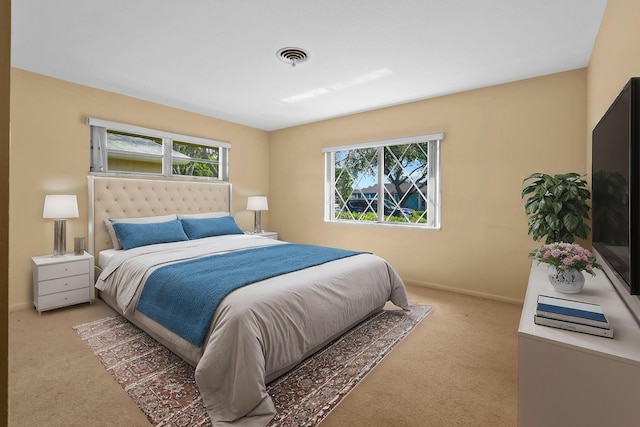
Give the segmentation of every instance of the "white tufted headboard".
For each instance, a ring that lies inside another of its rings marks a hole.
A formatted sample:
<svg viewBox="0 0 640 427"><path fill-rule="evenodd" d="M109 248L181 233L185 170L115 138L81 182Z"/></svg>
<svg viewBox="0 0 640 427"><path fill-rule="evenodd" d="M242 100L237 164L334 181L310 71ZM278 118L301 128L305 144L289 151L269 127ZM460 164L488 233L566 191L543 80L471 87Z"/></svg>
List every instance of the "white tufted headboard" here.
<svg viewBox="0 0 640 427"><path fill-rule="evenodd" d="M89 227L88 250L97 258L101 250L108 249L113 247L103 220L110 218L122 218L141 217L179 213L231 212L231 184L227 182L211 182L180 180L154 179L145 179L122 177L89 175Z"/></svg>

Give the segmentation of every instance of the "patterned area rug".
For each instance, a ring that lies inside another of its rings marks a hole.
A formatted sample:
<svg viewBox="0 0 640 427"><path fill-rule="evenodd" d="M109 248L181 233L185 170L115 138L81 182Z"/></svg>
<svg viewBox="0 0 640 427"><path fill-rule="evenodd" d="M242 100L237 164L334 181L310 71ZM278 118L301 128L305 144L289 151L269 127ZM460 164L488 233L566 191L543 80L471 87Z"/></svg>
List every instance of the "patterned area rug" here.
<svg viewBox="0 0 640 427"><path fill-rule="evenodd" d="M267 390L277 407L277 415L268 426L314 426L321 422L338 403L432 310L430 306L413 306L410 312L386 310L373 316L325 348L306 360L293 370L268 385ZM77 333L145 414L153 426L211 426L194 380L194 369L121 316L115 316L73 327Z"/></svg>

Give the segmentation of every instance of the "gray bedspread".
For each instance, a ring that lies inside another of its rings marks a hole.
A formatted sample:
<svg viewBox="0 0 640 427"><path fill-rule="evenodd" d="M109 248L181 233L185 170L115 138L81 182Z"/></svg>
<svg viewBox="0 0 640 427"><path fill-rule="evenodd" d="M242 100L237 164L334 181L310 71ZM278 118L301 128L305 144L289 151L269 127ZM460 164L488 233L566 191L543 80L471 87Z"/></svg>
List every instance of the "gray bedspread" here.
<svg viewBox="0 0 640 427"><path fill-rule="evenodd" d="M185 340L184 348L170 348L181 355L193 355L184 359L196 366L196 381L209 415L214 426L265 426L275 414L275 408L266 390L266 383L292 368L305 357L311 354L371 314L379 310L389 300L402 309L409 309L404 285L398 275L386 261L372 254L361 254L265 280L233 291L218 306L208 336L200 349L193 350ZM146 275L161 265L206 254L283 243L255 236L234 235L161 245L138 250L124 251L113 258L98 280L96 287L111 296L125 315L132 318L136 316L134 308ZM168 331L165 340L174 344L180 342ZM161 328L153 324L154 336L165 335Z"/></svg>

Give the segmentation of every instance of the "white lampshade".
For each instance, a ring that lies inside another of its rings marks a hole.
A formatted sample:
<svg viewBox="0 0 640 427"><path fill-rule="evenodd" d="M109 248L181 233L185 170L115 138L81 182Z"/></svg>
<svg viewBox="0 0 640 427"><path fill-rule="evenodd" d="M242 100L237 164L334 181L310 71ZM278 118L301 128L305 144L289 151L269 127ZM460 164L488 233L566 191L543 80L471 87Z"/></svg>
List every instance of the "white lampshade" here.
<svg viewBox="0 0 640 427"><path fill-rule="evenodd" d="M46 195L45 200L43 214L43 218L63 219L70 218L77 218L79 215L76 195Z"/></svg>
<svg viewBox="0 0 640 427"><path fill-rule="evenodd" d="M247 210L254 211L263 211L268 210L267 196L249 196L247 202Z"/></svg>

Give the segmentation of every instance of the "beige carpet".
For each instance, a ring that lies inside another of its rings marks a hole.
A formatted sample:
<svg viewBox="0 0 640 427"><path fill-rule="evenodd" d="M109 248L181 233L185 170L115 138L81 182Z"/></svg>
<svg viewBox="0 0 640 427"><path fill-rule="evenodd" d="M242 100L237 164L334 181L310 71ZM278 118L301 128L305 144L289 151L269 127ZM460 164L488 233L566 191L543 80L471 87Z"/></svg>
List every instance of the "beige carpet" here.
<svg viewBox="0 0 640 427"><path fill-rule="evenodd" d="M517 425L517 328L521 307L513 305L424 288L408 287L412 303L433 306L433 312L406 338L358 385L322 423L321 427L341 426L513 426ZM40 314L30 309L9 314L9 426L149 426L147 419L116 381L110 376L73 330L73 326L112 315L111 309L99 301L92 305L86 304Z"/></svg>

